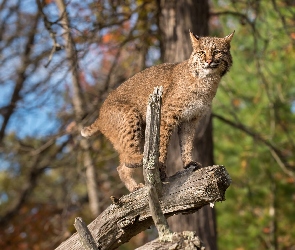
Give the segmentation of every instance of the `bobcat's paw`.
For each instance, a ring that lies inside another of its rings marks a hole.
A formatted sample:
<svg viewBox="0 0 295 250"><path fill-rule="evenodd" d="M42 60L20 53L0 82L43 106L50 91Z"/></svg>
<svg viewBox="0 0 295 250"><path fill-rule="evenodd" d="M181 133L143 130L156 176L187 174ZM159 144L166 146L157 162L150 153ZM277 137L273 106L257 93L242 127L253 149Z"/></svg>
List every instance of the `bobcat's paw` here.
<svg viewBox="0 0 295 250"><path fill-rule="evenodd" d="M142 167L142 163L125 163L125 166L128 168L137 168Z"/></svg>
<svg viewBox="0 0 295 250"><path fill-rule="evenodd" d="M199 162L193 161L191 162L183 167L185 168L183 169L186 169L192 166L193 168L194 166L194 171L198 169L202 168L202 166Z"/></svg>
<svg viewBox="0 0 295 250"><path fill-rule="evenodd" d="M139 183L138 185L132 188L131 192L133 192L139 189L144 187L145 185L143 183Z"/></svg>

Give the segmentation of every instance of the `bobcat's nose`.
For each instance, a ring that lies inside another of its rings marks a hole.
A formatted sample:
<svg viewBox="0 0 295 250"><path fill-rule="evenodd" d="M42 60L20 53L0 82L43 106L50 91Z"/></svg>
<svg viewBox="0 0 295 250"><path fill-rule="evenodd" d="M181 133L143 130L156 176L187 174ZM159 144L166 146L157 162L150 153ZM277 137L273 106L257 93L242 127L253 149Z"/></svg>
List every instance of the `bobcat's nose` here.
<svg viewBox="0 0 295 250"><path fill-rule="evenodd" d="M213 62L212 58L206 58L205 63L205 68L210 68L211 66L212 60Z"/></svg>
<svg viewBox="0 0 295 250"><path fill-rule="evenodd" d="M218 67L219 63L219 61L211 59L207 59L205 63L205 67L208 68L214 68Z"/></svg>

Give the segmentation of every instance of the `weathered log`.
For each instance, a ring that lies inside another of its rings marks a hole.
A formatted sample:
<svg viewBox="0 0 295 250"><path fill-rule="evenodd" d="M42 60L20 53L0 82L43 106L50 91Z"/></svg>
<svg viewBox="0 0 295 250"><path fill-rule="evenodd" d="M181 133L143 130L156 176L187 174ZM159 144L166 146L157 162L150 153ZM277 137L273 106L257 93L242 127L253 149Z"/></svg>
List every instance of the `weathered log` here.
<svg viewBox="0 0 295 250"><path fill-rule="evenodd" d="M173 233L172 240L170 241L164 242L162 241L158 238L138 248L135 249L138 250L168 250L166 249L173 250L178 250L182 249L189 250L205 250L205 247L202 242L196 234L195 232L185 231L184 232L178 233Z"/></svg>
<svg viewBox="0 0 295 250"><path fill-rule="evenodd" d="M231 180L229 175L223 166L216 165L203 168L197 170L193 167L183 170L168 178L167 182L163 186L163 193L160 201L162 210L166 217L179 213L190 213L196 211L207 204L225 200L225 190L229 187ZM151 217L148 201L148 188L145 187L122 197L100 214L88 227L94 238L97 244L99 249L114 249L125 242L129 241L133 236L153 225L153 221ZM57 250L65 250L82 249L78 234L76 233L58 247Z"/></svg>

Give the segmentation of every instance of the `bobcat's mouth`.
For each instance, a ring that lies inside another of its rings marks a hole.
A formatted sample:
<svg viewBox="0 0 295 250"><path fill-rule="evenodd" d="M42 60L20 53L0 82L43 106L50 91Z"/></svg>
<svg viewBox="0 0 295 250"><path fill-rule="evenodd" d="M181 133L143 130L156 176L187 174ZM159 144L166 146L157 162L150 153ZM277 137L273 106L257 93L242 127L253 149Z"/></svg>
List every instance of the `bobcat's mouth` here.
<svg viewBox="0 0 295 250"><path fill-rule="evenodd" d="M210 63L205 63L205 67L204 68L209 69L212 68L210 69L218 68L218 67L220 63L215 61L214 63L214 61Z"/></svg>

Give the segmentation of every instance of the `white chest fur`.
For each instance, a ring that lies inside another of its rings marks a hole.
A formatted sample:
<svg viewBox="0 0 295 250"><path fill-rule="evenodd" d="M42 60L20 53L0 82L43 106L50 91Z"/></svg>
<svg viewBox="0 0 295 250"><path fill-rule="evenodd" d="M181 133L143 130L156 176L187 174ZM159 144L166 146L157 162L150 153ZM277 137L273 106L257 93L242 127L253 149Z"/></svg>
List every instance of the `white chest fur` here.
<svg viewBox="0 0 295 250"><path fill-rule="evenodd" d="M206 114L209 110L211 106L212 100L214 97L216 93L219 81L220 81L220 77L212 76L211 77L207 77L200 80L194 90L188 91L191 93L187 95L190 97L189 99L184 106L182 113L182 118L186 120L197 119L195 118L200 118Z"/></svg>
<svg viewBox="0 0 295 250"><path fill-rule="evenodd" d="M184 108L182 112L182 118L185 120L190 120L203 117L209 110L210 106L211 106L210 103L203 103L205 102L201 99L197 100L194 100L196 101L187 104Z"/></svg>

